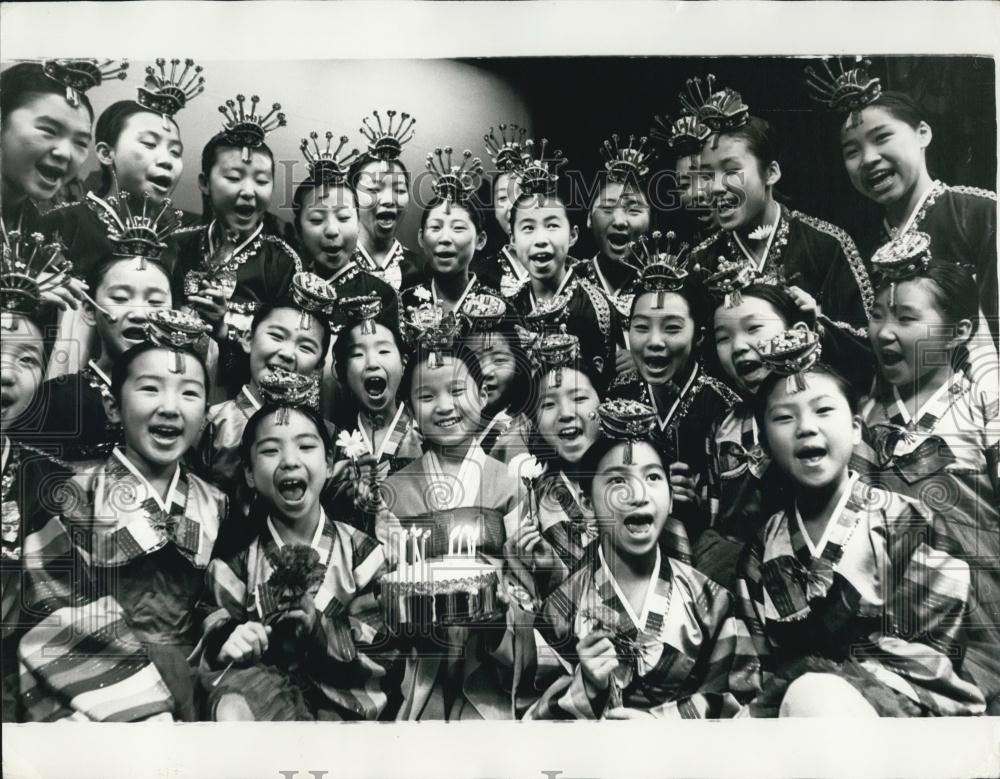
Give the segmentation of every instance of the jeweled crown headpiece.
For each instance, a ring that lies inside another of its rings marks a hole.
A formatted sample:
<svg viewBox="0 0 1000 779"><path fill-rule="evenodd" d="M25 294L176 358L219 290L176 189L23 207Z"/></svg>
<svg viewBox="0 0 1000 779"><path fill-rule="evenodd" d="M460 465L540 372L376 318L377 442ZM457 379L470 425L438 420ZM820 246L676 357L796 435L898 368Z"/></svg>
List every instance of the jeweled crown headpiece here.
<svg viewBox="0 0 1000 779"><path fill-rule="evenodd" d="M170 60L170 71L167 75L167 61L163 58L157 58L155 70L151 65L146 67L145 85L138 89L137 103L145 108L163 115L165 129L169 128L167 117L171 117L184 108L188 102L203 92L205 79L201 74L203 70L202 66L196 65L192 59L183 60L184 67L180 74L176 73L182 61L176 58Z"/></svg>
<svg viewBox="0 0 1000 779"><path fill-rule="evenodd" d="M142 197L141 209L133 209L130 201L136 197L122 189L116 194L103 199L91 192L87 194L86 203L104 225L116 257L139 257L139 269L145 269L145 259L158 261L162 252L166 247L166 239L179 228L183 215L181 211L171 208L172 202L168 197L156 206L147 194Z"/></svg>
<svg viewBox="0 0 1000 779"><path fill-rule="evenodd" d="M3 312L33 315L42 303L42 294L67 284L72 266L62 253L63 248L57 240L47 241L42 233L24 234L16 230L8 232L0 248L2 255L0 262L0 308ZM4 329L12 329L6 324L6 317Z"/></svg>
<svg viewBox="0 0 1000 779"><path fill-rule="evenodd" d="M654 126L650 133L652 138L667 144L678 156L684 157L699 153L704 143L712 133L711 129L700 121L696 115L682 114L670 124L668 119L658 116L654 116Z"/></svg>
<svg viewBox="0 0 1000 779"><path fill-rule="evenodd" d="M499 136L495 128L491 127L488 134L484 135L485 148L492 161L496 171L509 173L518 172L524 164L522 156L526 141L527 129L514 123L506 124L501 123L498 127L499 131Z"/></svg>
<svg viewBox="0 0 1000 779"><path fill-rule="evenodd" d="M483 172L482 159L472 156L471 150L465 149L457 165L453 163L453 147L435 148L433 153L427 153L426 166L432 177L432 189L436 196L453 203L463 203L470 199L479 186Z"/></svg>
<svg viewBox="0 0 1000 779"><path fill-rule="evenodd" d="M699 77L687 79L686 84L687 92L680 93L680 101L685 111L696 118L698 122L708 127L713 137L713 148L718 145L718 134L738 129L749 122L749 108L743 101L739 92L730 88L715 89L716 77L710 73L704 81Z"/></svg>
<svg viewBox="0 0 1000 779"><path fill-rule="evenodd" d="M251 96L249 109L246 105L246 97L239 93L235 100L229 99L218 109L224 116L223 132L234 145L242 148L242 158L245 163L250 161L250 149L262 146L268 133L288 123L279 103L273 103L270 111L264 115L259 115L256 108L261 99L256 95Z"/></svg>
<svg viewBox="0 0 1000 779"><path fill-rule="evenodd" d="M478 293L467 296L461 307L461 313L469 320L473 331L490 332L496 329L503 321L507 313L507 306L503 299L497 295L486 293Z"/></svg>
<svg viewBox="0 0 1000 779"><path fill-rule="evenodd" d="M801 321L794 326L768 340L762 341L757 345L757 351L764 363L776 374L787 377L786 391L789 395L804 390L807 386L804 373L820 359L821 347L818 334L810 329Z"/></svg>
<svg viewBox="0 0 1000 779"><path fill-rule="evenodd" d="M854 59L854 67L845 68L844 61L840 57L835 58L837 72L831 66L829 58L821 59L824 73L811 66L805 68L807 86L813 99L822 103L833 111L848 111L852 128L860 122L860 111L880 97L882 90L880 78L870 76L868 70L872 64L869 59L859 56Z"/></svg>
<svg viewBox="0 0 1000 779"><path fill-rule="evenodd" d="M170 309L157 309L149 313L145 327L147 339L159 346L176 351L174 366L170 370L175 373L182 373L184 369L182 357L180 350L196 350L204 345L204 338L211 328L198 317L186 312Z"/></svg>
<svg viewBox="0 0 1000 779"><path fill-rule="evenodd" d="M318 184L339 184L346 181L348 170L351 164L360 154L358 149L354 148L342 155L341 153L350 139L346 136L340 136L338 145L336 149L332 149L334 134L328 130L325 134L326 146L321 150L318 140L319 134L315 131L311 131L308 139L302 138L300 146L300 150L306 162L310 180ZM313 145L310 149L310 140Z"/></svg>
<svg viewBox="0 0 1000 779"><path fill-rule="evenodd" d="M875 251L871 259L871 265L874 274L890 281L890 306L895 305L895 283L914 277L925 272L932 260L930 249L930 235L920 231L908 230Z"/></svg>
<svg viewBox="0 0 1000 779"><path fill-rule="evenodd" d="M649 238L643 236L630 244L630 254L626 261L639 271L636 287L637 294L648 292L657 292L656 308L661 308L663 304L663 296L665 292L677 292L682 289L688 277L687 265L689 257L687 254L688 244L684 243L675 248L676 235L672 230L665 233L654 231Z"/></svg>
<svg viewBox="0 0 1000 779"><path fill-rule="evenodd" d="M625 399L613 399L600 404L598 408L598 414L602 430L608 438L625 442L626 446L622 463L627 465L632 463L632 444L649 436L656 422L656 412L651 406L637 401Z"/></svg>
<svg viewBox="0 0 1000 779"><path fill-rule="evenodd" d="M705 279L705 286L712 295L722 299L724 307L730 308L741 304L742 300L741 291L755 282L757 277L757 273L754 267L748 262L739 260L729 261L724 257L719 257L716 270Z"/></svg>
<svg viewBox="0 0 1000 779"><path fill-rule="evenodd" d="M540 142L537 157L534 141L530 139L525 142L522 154L522 166L519 177L521 193L539 195L553 194L558 178L557 169L567 162L561 151L556 149L552 157L546 157L547 139L542 138Z"/></svg>
<svg viewBox="0 0 1000 779"><path fill-rule="evenodd" d="M300 271L293 275L291 287L292 298L301 311L299 329L307 330L311 325L311 315L326 318L332 317L337 301L337 294L332 284L312 272Z"/></svg>
<svg viewBox="0 0 1000 779"><path fill-rule="evenodd" d="M387 161L397 160L401 155L403 146L413 139L415 133L413 129L416 120L406 112L399 114L400 120L395 124L396 110L386 110L388 119L384 127L378 110L372 111L377 127L372 126L367 116L362 119L363 126L360 131L368 141L368 155L378 160Z"/></svg>
<svg viewBox="0 0 1000 779"><path fill-rule="evenodd" d="M426 302L416 306L409 307L405 316L401 321L413 347L422 347L429 352L428 367L434 369L443 365L442 352L453 348L461 328L461 323L453 312L445 312L441 305Z"/></svg>
<svg viewBox="0 0 1000 779"><path fill-rule="evenodd" d="M582 352L579 338L575 335L569 334L564 324L558 331L541 335L534 343L529 351L529 357L540 374L548 373L548 386L553 387L559 387L562 383L562 369L574 365L580 361Z"/></svg>
<svg viewBox="0 0 1000 779"><path fill-rule="evenodd" d="M617 183L636 182L640 181L648 175L650 169L649 164L653 158L653 154L647 147L648 138L644 136L637 139L635 135L629 135L627 144L622 144L620 136L615 132L609 140L605 140L601 147L601 152L605 159L604 166L609 180Z"/></svg>
<svg viewBox="0 0 1000 779"><path fill-rule="evenodd" d="M550 298L539 301L531 311L523 316L524 322L528 329L537 332L542 332L562 323L565 318L571 297L567 292L562 292Z"/></svg>
<svg viewBox="0 0 1000 779"><path fill-rule="evenodd" d="M50 78L58 82L66 87L66 100L74 107L80 106L80 94L100 85L104 80L117 79L125 80L129 64L127 60L117 61L113 59L100 60L94 59L50 59L43 62L43 72Z"/></svg>
<svg viewBox="0 0 1000 779"><path fill-rule="evenodd" d="M349 297L340 299L339 309L343 312L344 328L349 329L361 323L363 334L372 335L376 332L375 327L375 319L382 313L382 303L380 297L375 293L370 293L366 295Z"/></svg>
<svg viewBox="0 0 1000 779"><path fill-rule="evenodd" d="M288 423L288 409L306 407L315 411L318 407L319 399L319 387L318 380L280 367L273 367L262 376L259 383L260 396L266 405L278 407L275 416L275 424L283 425Z"/></svg>

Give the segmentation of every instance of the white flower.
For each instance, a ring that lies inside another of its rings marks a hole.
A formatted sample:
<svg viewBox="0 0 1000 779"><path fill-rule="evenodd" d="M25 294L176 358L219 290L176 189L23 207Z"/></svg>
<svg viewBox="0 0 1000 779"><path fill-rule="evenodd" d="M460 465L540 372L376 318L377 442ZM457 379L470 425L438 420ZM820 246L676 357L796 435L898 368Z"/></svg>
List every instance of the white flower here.
<svg viewBox="0 0 1000 779"><path fill-rule="evenodd" d="M363 437L359 431L356 430L349 433L346 431L341 431L338 435L336 442L337 446L343 449L349 458L355 460L368 453L368 447Z"/></svg>
<svg viewBox="0 0 1000 779"><path fill-rule="evenodd" d="M413 294L417 299L424 301L428 301L432 298L431 294L425 287L419 286L414 289Z"/></svg>
<svg viewBox="0 0 1000 779"><path fill-rule="evenodd" d="M762 225L749 233L749 238L756 241L762 241L767 239L771 234L773 230L773 225Z"/></svg>
<svg viewBox="0 0 1000 779"><path fill-rule="evenodd" d="M540 477L544 473L544 468L539 462L535 456L527 453L520 453L510 460L508 467L508 473L513 476L522 480L529 484Z"/></svg>

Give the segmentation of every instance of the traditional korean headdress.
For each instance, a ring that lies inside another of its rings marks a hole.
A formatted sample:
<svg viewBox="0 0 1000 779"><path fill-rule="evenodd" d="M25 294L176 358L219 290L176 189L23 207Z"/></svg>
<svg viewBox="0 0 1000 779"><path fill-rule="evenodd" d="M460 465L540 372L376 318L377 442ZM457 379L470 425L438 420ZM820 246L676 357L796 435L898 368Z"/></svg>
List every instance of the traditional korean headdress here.
<svg viewBox="0 0 1000 779"><path fill-rule="evenodd" d="M112 59L103 60L91 59L50 59L43 62L43 72L50 78L65 86L66 90L66 100L72 107L80 106L80 95L92 88L100 85L104 80L117 79L125 80L129 64L127 60L116 61Z"/></svg>
<svg viewBox="0 0 1000 779"><path fill-rule="evenodd" d="M528 355L539 375L548 374L548 386L553 387L558 387L562 385L562 372L563 368L571 367L580 363L582 356L580 342L578 337L567 332L566 327L562 326L559 331L541 335L534 342L528 351Z"/></svg>
<svg viewBox="0 0 1000 779"><path fill-rule="evenodd" d="M201 74L203 69L201 65L196 65L192 59L183 60L184 67L180 74L176 73L182 61L176 58L170 60L170 71L168 76L167 69L167 61L163 58L157 58L155 70L151 65L146 67L145 85L138 89L137 103L145 108L162 115L164 129L169 129L168 117L172 117L186 106L189 101L203 92L205 79Z"/></svg>
<svg viewBox="0 0 1000 779"><path fill-rule="evenodd" d="M487 343L489 343L491 334L499 330L504 323L507 316L507 305L501 297L488 293L478 293L467 296L461 307L461 314L468 320L470 327L470 332L487 333Z"/></svg>
<svg viewBox="0 0 1000 779"><path fill-rule="evenodd" d="M702 123L696 115L682 114L671 123L666 117L654 116L654 126L649 135L655 140L663 142L679 156L684 157L699 153L705 142L712 133L708 126Z"/></svg>
<svg viewBox="0 0 1000 779"><path fill-rule="evenodd" d="M453 348L461 328L461 323L453 312L445 312L442 305L425 302L417 306L408 307L405 317L400 320L405 334L413 347L422 347L429 352L428 368L435 369L443 365L442 353Z"/></svg>
<svg viewBox="0 0 1000 779"><path fill-rule="evenodd" d="M472 151L467 149L463 151L458 165L453 163L453 147L436 147L432 153L427 153L426 166L432 177L432 190L436 196L446 201L446 210L450 210L450 204L465 204L478 189L483 172L483 166L480 157L472 157Z"/></svg>
<svg viewBox="0 0 1000 779"><path fill-rule="evenodd" d="M877 250L872 256L871 263L874 274L890 281L890 289L889 306L895 305L895 283L920 275L926 270L932 261L930 250L930 236L923 232L910 230L903 233Z"/></svg>
<svg viewBox="0 0 1000 779"><path fill-rule="evenodd" d="M336 149L332 149L334 134L328 130L325 134L326 146L321 150L318 140L319 134L315 131L311 131L308 139L302 138L300 146L300 150L306 162L309 173L309 179L318 184L339 184L346 181L349 167L360 154L357 148L353 148L348 153L340 154L350 139L346 136L340 136L338 145Z"/></svg>
<svg viewBox="0 0 1000 779"><path fill-rule="evenodd" d="M761 341L756 348L763 362L776 374L787 377L786 392L792 394L807 388L805 372L819 361L821 353L821 347L818 334L810 329L803 323L799 323L769 340Z"/></svg>
<svg viewBox="0 0 1000 779"><path fill-rule="evenodd" d="M510 124L498 124L499 135L492 126L488 134L484 135L485 148L493 163L495 171L502 173L514 173L519 172L523 165L523 154L526 142L527 129L511 122Z"/></svg>
<svg viewBox="0 0 1000 779"><path fill-rule="evenodd" d="M141 209L136 202L139 198L123 190L118 190L118 194L103 198L89 192L86 199L87 204L103 224L116 257L138 257L138 269L143 270L146 266L146 260L159 261L166 244L166 239L180 227L183 213L172 208L172 202L168 197L159 204L154 204L148 194L141 196Z"/></svg>
<svg viewBox="0 0 1000 779"><path fill-rule="evenodd" d="M565 291L544 300L538 301L533 310L523 316L524 323L528 330L538 333L552 330L564 323L568 314L568 305L571 299L571 292Z"/></svg>
<svg viewBox="0 0 1000 779"><path fill-rule="evenodd" d="M283 425L288 423L288 409L306 407L314 411L318 409L319 397L319 385L316 377L310 377L278 367L273 367L261 378L259 384L260 395L265 404L277 407L274 424Z"/></svg>
<svg viewBox="0 0 1000 779"><path fill-rule="evenodd" d="M302 271L294 274L292 279L291 290L293 300L301 312L299 324L300 329L307 330L311 325L311 316L317 316L328 320L333 314L338 299L337 294L332 284L313 273Z"/></svg>
<svg viewBox="0 0 1000 779"><path fill-rule="evenodd" d="M366 295L349 297L340 299L338 308L343 312L344 323L343 328L348 330L361 323L363 334L371 335L375 333L376 318L382 313L382 303L380 297L373 292Z"/></svg>
<svg viewBox="0 0 1000 779"><path fill-rule="evenodd" d="M57 241L47 241L41 233L23 234L19 231L14 230L7 233L0 250L0 310L6 314L16 313L30 316L36 313L42 302L42 294L66 285L70 278L71 264L62 253L63 246ZM2 329L10 330L14 327L9 317L4 316Z"/></svg>
<svg viewBox="0 0 1000 779"><path fill-rule="evenodd" d="M249 108L244 95L238 94L235 101L229 98L218 110L224 115L223 133L232 144L242 148L242 161L250 162L250 149L262 146L267 135L274 130L287 124L286 118L279 103L273 103L271 110L265 115L259 115L256 108L261 99L256 95L251 96Z"/></svg>
<svg viewBox="0 0 1000 779"><path fill-rule="evenodd" d="M648 438L655 425L656 411L650 406L636 401L625 399L613 399L600 404L598 408L598 414L602 430L607 437L616 440L624 441L626 445L623 457L623 465L632 464L633 453L632 448L633 443Z"/></svg>
<svg viewBox="0 0 1000 779"><path fill-rule="evenodd" d="M648 139L645 135L637 139L635 135L629 135L627 144L622 144L619 134L612 134L611 139L604 141L601 147L601 152L605 159L604 166L608 180L618 183L630 182L635 183L644 179L648 174L650 169L649 165L654 156L647 146Z"/></svg>
<svg viewBox="0 0 1000 779"><path fill-rule="evenodd" d="M749 122L749 108L743 101L740 93L730 88L715 89L715 75L709 74L704 81L699 77L687 79L686 84L687 92L680 92L680 101L685 111L708 128L713 138L713 149L718 143L719 133L729 132L744 126Z"/></svg>
<svg viewBox="0 0 1000 779"><path fill-rule="evenodd" d="M836 71L831 66L829 57L821 60L824 73L810 66L805 68L807 86L811 92L811 97L834 111L849 111L849 120L853 128L860 122L860 111L880 97L882 90L880 78L870 76L868 70L871 66L871 61L866 58L859 56L854 59L854 67L846 68L842 58L835 58Z"/></svg>
<svg viewBox="0 0 1000 779"><path fill-rule="evenodd" d="M748 261L742 260L729 261L724 257L719 257L716 270L705 279L706 288L714 296L722 299L724 307L729 308L738 305L742 302L741 291L752 284L757 280L757 271Z"/></svg>
<svg viewBox="0 0 1000 779"><path fill-rule="evenodd" d="M399 159L404 145L414 138L413 128L416 120L407 113L401 113L398 123L395 123L396 111L391 109L386 111L388 119L384 127L380 114L377 110L372 112L376 124L374 128L367 116L362 119L363 126L360 131L368 141L368 155L373 158L384 161L391 161Z"/></svg>
<svg viewBox="0 0 1000 779"><path fill-rule="evenodd" d="M561 151L557 149L550 158L546 156L547 139L543 138L540 143L537 155L534 141L530 139L525 142L522 153L522 165L519 178L521 192L536 195L546 195L554 193L558 178L557 169L567 162Z"/></svg>
<svg viewBox="0 0 1000 779"><path fill-rule="evenodd" d="M644 236L630 244L630 254L625 261L640 271L635 287L636 293L657 292L656 309L662 308L664 292L679 292L683 287L689 275L687 268L689 256L687 254L688 244L684 243L675 249L676 234L670 230L665 234L655 230L648 239Z"/></svg>
<svg viewBox="0 0 1000 779"><path fill-rule="evenodd" d="M199 317L182 311L167 309L157 309L149 314L145 328L147 339L158 346L175 351L175 362L170 372L183 373L182 352L187 351L205 350L206 342L206 335L210 329Z"/></svg>

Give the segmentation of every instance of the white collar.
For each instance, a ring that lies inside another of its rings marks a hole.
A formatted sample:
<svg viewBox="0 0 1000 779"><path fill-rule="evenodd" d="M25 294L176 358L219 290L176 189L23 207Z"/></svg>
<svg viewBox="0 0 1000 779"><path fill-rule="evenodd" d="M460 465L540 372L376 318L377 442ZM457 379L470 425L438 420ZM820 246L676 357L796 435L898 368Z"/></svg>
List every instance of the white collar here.
<svg viewBox="0 0 1000 779"><path fill-rule="evenodd" d="M574 274L573 270L570 267L566 267L564 277L558 288L549 299L554 299L561 295L572 279ZM537 309L538 303L533 287L529 280L528 288L533 307Z"/></svg>
<svg viewBox="0 0 1000 779"><path fill-rule="evenodd" d="M398 239L394 238L392 243L385 256L385 260L383 265L379 265L363 245L359 242L356 248L366 259L371 265L380 271L384 271L392 265L396 259L398 253L402 253L402 246Z"/></svg>
<svg viewBox="0 0 1000 779"><path fill-rule="evenodd" d="M327 280L330 285L335 284L340 277L344 275L358 265L353 259L349 259L346 265L335 273Z"/></svg>
<svg viewBox="0 0 1000 779"><path fill-rule="evenodd" d="M106 386L110 387L111 381L107 375L92 359L88 361L87 365L98 377Z"/></svg>
<svg viewBox="0 0 1000 779"><path fill-rule="evenodd" d="M848 482L831 514L818 544L814 545L801 517L797 505L795 507L795 519L798 524L799 529L808 548L813 557L819 557L823 552L833 530L839 523L840 518L853 491L854 483L858 479L858 474L850 473Z"/></svg>
<svg viewBox="0 0 1000 779"><path fill-rule="evenodd" d="M461 464L455 481L463 489L441 490L442 493L450 495L445 505L431 507L435 510L451 510L467 506L477 505L474 501L478 501L481 484L482 467L485 463L486 457L485 453L475 440L470 445L468 451ZM445 485L449 484L450 480L445 479L443 470L439 457L433 449L429 449L427 453L428 475L431 479ZM427 494L432 495L434 490Z"/></svg>
<svg viewBox="0 0 1000 779"><path fill-rule="evenodd" d="M527 269L523 266L518 258L511 252L509 244L501 248L501 253L505 256L513 274L519 281L523 281L529 277Z"/></svg>
<svg viewBox="0 0 1000 779"><path fill-rule="evenodd" d="M384 436L381 444L376 453L373 443L373 437L369 437L368 433L365 430L361 413L358 414L357 419L359 432L367 447L369 452L374 455L376 461L380 461L384 453L385 449L391 438L397 424L404 410L404 403L398 403L396 412L392 420L388 426L386 435Z"/></svg>
<svg viewBox="0 0 1000 779"><path fill-rule="evenodd" d="M0 473L3 473L6 469L11 450L11 443L9 438L5 435L2 438L2 453L0 453Z"/></svg>
<svg viewBox="0 0 1000 779"><path fill-rule="evenodd" d="M654 546L656 556L653 570L648 583L646 592L643 598L641 612L637 614L623 591L620 587L613 573L606 562L601 544L598 543L598 554L600 563L611 583L616 594L636 628L641 631L645 626L651 604L651 597L655 590L655 586L660 574L661 564L661 555L658 544Z"/></svg>
<svg viewBox="0 0 1000 779"><path fill-rule="evenodd" d="M650 398L657 413L657 421L661 430L664 430L669 424L680 403L685 397L699 374L700 366L696 363L688 379L664 417L661 418L652 386L647 384L647 391L649 392Z"/></svg>
<svg viewBox="0 0 1000 779"><path fill-rule="evenodd" d="M940 402L942 398L950 392L953 386L963 380L964 376L961 372L956 372L945 382L920 406L915 416L911 417L907 405L901 397L896 386L891 387L897 410L907 425L917 425L928 411Z"/></svg>
<svg viewBox="0 0 1000 779"><path fill-rule="evenodd" d="M256 411L261 409L262 405L260 401L256 398L250 388L250 385L244 385L241 390L242 395L246 398Z"/></svg>
<svg viewBox="0 0 1000 779"><path fill-rule="evenodd" d="M759 262L755 258L753 254L744 243L735 230L732 235L741 250L758 272L761 272L766 265L770 250L779 226L782 216L782 210L780 204L777 204L777 216L771 226L771 230L766 243L764 251Z"/></svg>
<svg viewBox="0 0 1000 779"><path fill-rule="evenodd" d="M158 493L136 467L119 448L115 446L113 454L119 461L142 485L146 487L147 497L152 497L161 510L168 511L173 503L174 494L179 482L181 470L179 464L175 465L175 470L164 499Z"/></svg>
<svg viewBox="0 0 1000 779"><path fill-rule="evenodd" d="M320 553L321 559L323 551L320 544L324 527L327 519L325 513L321 507L320 515L316 530L310 544L311 547ZM279 549L285 546L285 542L282 539L270 515L268 515L266 522L268 528L275 543Z"/></svg>
<svg viewBox="0 0 1000 779"><path fill-rule="evenodd" d="M470 275L470 279L466 287L460 296L453 309L456 314L461 312L462 306L466 298L477 282L477 277L474 273ZM438 295L436 281L432 278L430 284L433 304L437 307L438 301Z"/></svg>
<svg viewBox="0 0 1000 779"><path fill-rule="evenodd" d="M262 220L246 239L234 247L232 255L235 256L241 252L252 242L259 236L263 228L263 220ZM209 257L213 256L216 250L214 236L214 229L218 220L213 219L208 228L208 241Z"/></svg>
<svg viewBox="0 0 1000 779"><path fill-rule="evenodd" d="M609 297L616 297L617 291L612 289L603 272L600 267L600 259L603 255L599 251L594 257L592 261L595 272L602 286Z"/></svg>

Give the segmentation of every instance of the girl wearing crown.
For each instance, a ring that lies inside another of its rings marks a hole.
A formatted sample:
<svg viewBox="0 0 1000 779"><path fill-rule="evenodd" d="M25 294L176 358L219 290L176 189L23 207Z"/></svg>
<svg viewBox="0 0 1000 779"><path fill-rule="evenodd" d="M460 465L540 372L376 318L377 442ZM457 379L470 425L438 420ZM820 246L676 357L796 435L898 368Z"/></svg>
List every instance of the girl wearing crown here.
<svg viewBox="0 0 1000 779"><path fill-rule="evenodd" d="M266 135L286 122L276 102L269 113L257 109L259 98L253 95L248 106L243 95L219 108L227 119L223 131L213 137L204 148L199 183L204 202L203 225L178 232L178 259L172 275L175 301L184 301L208 321L222 321L221 333L232 344L220 354L220 384L225 399L232 398L246 381L248 370L246 357L248 330L257 306L276 302L288 296L294 274L302 270L302 263L295 251L277 235L281 232L275 218L267 213L272 200L274 183L274 156L265 142Z"/></svg>
<svg viewBox="0 0 1000 779"><path fill-rule="evenodd" d="M818 341L799 329L777 335L761 349L775 371L762 383L755 400L755 417L764 447L792 490L786 507L772 515L749 549L738 592L763 664L764 688L749 710L754 716L911 716L976 714L985 711L984 694L963 662L971 583L969 564L958 558L930 508L878 486L867 486L851 468L852 449L862 440L856 395L849 383L819 360Z"/></svg>
<svg viewBox="0 0 1000 779"><path fill-rule="evenodd" d="M970 266L975 274L980 309L993 336L994 350L998 339L996 227L996 193L971 187L951 186L931 177L925 156L934 136L922 107L907 94L882 90L880 79L869 76L870 61L862 60L854 67L835 74L824 61L825 74L807 68L810 85L818 99L839 114L841 150L848 176L856 191L882 208L883 218L879 234L862 246L869 257L879 245L913 230L928 234L938 256L946 260Z"/></svg>
<svg viewBox="0 0 1000 779"><path fill-rule="evenodd" d="M718 229L718 223L706 203L705 181L697 174L700 152L711 131L693 115L681 114L671 123L659 116L654 117L655 126L650 135L669 149L669 159L674 161L675 193L681 207L671 219L671 229L688 245L698 245Z"/></svg>
<svg viewBox="0 0 1000 779"><path fill-rule="evenodd" d="M107 405L109 416L123 425L124 441L105 462L81 471L72 480L78 495L64 508L63 519L86 558L90 589L52 610L52 616L28 632L21 641L22 697L31 719L75 718L130 720L161 714L188 721L197 719L191 670L188 661L199 635L200 616L196 606L203 594L205 570L229 502L223 493L190 472L181 460L200 433L206 411L208 376L202 357L194 351L206 328L196 317L164 310L152 316L148 341L133 346L115 362ZM103 649L110 635L115 646Z"/></svg>
<svg viewBox="0 0 1000 779"><path fill-rule="evenodd" d="M872 299L871 285L861 257L851 239L843 230L821 220L781 206L774 198L774 189L780 179L779 151L773 131L767 122L751 115L737 92L729 89L714 91L714 78L708 77L708 95L701 91L701 79L688 80L692 96L681 95L685 109L712 130L702 148L696 173L707 178L714 217L718 219L720 230L693 249L692 262L713 273L723 260L751 263L755 274L804 291L817 302L829 326L843 328L862 340Z"/></svg>
<svg viewBox="0 0 1000 779"><path fill-rule="evenodd" d="M759 665L747 627L736 618L734 597L686 563L662 553L657 539L669 520L672 498L665 460L647 436L654 421L652 408L628 401L612 401L600 407L602 426L608 435L588 448L581 464L582 485L592 503L601 534L554 593L544 601L535 626L571 670L562 674L524 716L529 719L635 719L649 717L717 718L734 716L759 689Z"/></svg>
<svg viewBox="0 0 1000 779"><path fill-rule="evenodd" d="M413 138L415 119L405 113L400 114L397 123L395 110L388 110L385 126L379 111L373 111L374 123L366 116L360 131L369 141L368 149L352 163L348 172L348 182L358 195L360 233L358 247L363 270L376 276L398 291L411 286L423 279L425 267L416 254L401 243L396 236L404 213L409 203L410 175L401 160L402 147Z"/></svg>
<svg viewBox="0 0 1000 779"><path fill-rule="evenodd" d="M376 581L386 569L382 546L373 538L345 523L331 520L321 505L321 496L333 470L333 444L324 422L299 394L310 386L301 376L266 378L262 387L265 403L248 421L241 444L244 477L257 496L254 514L220 542L218 553L207 569L209 600L215 610L206 620L200 671L212 720L374 720L387 706L386 677L396 656L373 591Z"/></svg>

